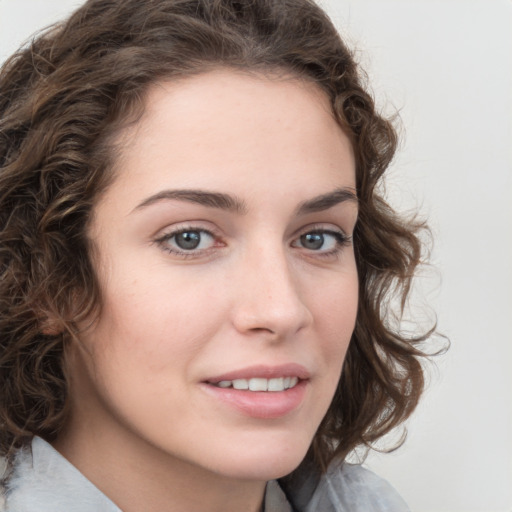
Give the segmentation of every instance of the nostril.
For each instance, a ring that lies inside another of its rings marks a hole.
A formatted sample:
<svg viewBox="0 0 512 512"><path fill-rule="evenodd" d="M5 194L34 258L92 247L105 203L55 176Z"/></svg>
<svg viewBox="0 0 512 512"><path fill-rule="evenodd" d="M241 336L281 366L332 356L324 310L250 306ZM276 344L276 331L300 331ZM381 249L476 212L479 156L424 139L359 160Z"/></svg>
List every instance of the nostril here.
<svg viewBox="0 0 512 512"><path fill-rule="evenodd" d="M266 333L275 334L275 333L272 329L264 327L256 327L249 329L253 332L258 333Z"/></svg>

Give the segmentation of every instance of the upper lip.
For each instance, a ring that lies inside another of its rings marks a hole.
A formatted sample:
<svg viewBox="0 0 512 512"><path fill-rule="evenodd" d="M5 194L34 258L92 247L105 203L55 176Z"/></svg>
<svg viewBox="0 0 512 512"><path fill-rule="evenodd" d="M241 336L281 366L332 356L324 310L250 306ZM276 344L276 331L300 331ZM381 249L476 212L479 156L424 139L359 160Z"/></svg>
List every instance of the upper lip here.
<svg viewBox="0 0 512 512"><path fill-rule="evenodd" d="M227 372L220 375L216 375L205 379L205 382L216 383L223 381L232 381L238 379L265 378L269 379L283 377L297 377L302 380L310 378L310 372L302 365L295 363L290 363L276 366L264 365L255 365Z"/></svg>

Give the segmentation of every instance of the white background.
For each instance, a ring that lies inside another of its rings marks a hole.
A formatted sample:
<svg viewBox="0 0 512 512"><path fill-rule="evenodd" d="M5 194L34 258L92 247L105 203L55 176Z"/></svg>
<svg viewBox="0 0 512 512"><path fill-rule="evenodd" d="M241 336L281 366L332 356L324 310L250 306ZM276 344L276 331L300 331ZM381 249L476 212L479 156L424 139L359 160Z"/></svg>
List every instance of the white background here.
<svg viewBox="0 0 512 512"><path fill-rule="evenodd" d="M391 481L416 512L512 512L512 296L512 2L508 0L323 0L324 4L368 71L379 104L388 112L399 109L405 133L401 151L390 172L390 196L394 204L409 208L417 204L430 219L436 241L432 259L438 275L423 281L423 293L437 310L439 329L451 339L451 350L436 363L425 398L409 425L409 437L403 448L391 455L370 455L366 464ZM0 0L0 62L32 33L79 5L81 0Z"/></svg>

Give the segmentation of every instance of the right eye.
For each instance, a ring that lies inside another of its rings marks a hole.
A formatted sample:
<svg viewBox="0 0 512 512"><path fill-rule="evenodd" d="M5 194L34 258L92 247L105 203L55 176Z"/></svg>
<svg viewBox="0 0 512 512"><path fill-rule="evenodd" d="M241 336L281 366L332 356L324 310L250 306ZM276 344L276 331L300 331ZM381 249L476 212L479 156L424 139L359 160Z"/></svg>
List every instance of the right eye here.
<svg viewBox="0 0 512 512"><path fill-rule="evenodd" d="M185 255L208 250L215 245L215 239L213 234L206 230L194 228L187 228L185 229L181 229L167 233L158 239L157 242L167 251L174 254L180 254Z"/></svg>

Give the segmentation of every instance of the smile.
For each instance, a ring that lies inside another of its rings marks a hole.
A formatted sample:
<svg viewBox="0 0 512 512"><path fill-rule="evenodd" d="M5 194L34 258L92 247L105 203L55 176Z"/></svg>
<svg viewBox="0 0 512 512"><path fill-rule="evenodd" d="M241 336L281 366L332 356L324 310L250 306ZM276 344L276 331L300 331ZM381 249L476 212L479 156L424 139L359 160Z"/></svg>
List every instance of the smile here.
<svg viewBox="0 0 512 512"><path fill-rule="evenodd" d="M216 383L209 383L217 387L224 388L232 388L238 390L242 390L260 392L281 392L294 387L298 384L299 378L295 376L293 377L261 378L259 377L246 379L222 380Z"/></svg>

